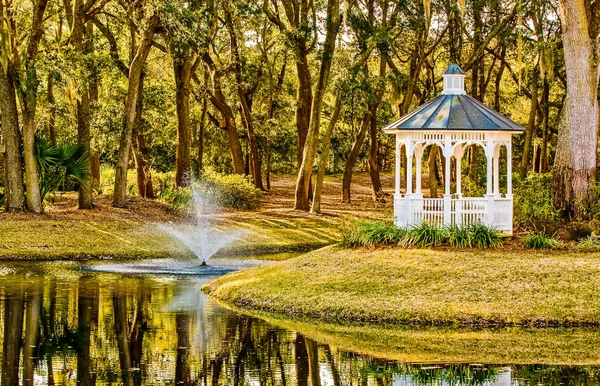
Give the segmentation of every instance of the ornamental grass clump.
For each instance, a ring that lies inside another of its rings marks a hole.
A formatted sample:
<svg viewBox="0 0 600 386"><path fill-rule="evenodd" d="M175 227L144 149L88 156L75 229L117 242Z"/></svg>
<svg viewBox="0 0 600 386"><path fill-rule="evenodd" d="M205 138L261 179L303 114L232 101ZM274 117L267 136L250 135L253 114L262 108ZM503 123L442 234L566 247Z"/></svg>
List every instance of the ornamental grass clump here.
<svg viewBox="0 0 600 386"><path fill-rule="evenodd" d="M600 236L593 234L592 234L587 237L580 240L577 244L576 248L579 250L589 252L596 252L600 251Z"/></svg>
<svg viewBox="0 0 600 386"><path fill-rule="evenodd" d="M447 228L447 243L453 247L464 248L471 248L473 245L473 236L470 227L460 226L453 224Z"/></svg>
<svg viewBox="0 0 600 386"><path fill-rule="evenodd" d="M477 223L472 225L468 227L469 231L471 234L472 245L476 247L483 248L489 247L494 248L498 247L502 245L502 240L498 231L494 228L487 225L481 223Z"/></svg>
<svg viewBox="0 0 600 386"><path fill-rule="evenodd" d="M423 223L419 225L411 227L406 234L402 241L402 245L407 246L414 246L423 247L438 246L442 244L446 239L447 230L437 224Z"/></svg>
<svg viewBox="0 0 600 386"><path fill-rule="evenodd" d="M535 233L525 237L523 240L525 248L532 249L562 249L565 247L564 243L558 240L552 236L549 236L543 233Z"/></svg>
<svg viewBox="0 0 600 386"><path fill-rule="evenodd" d="M361 221L356 224L354 228L342 233L342 245L349 247L364 246L370 246L396 244L403 238L406 232L405 230L396 226L392 222L374 221Z"/></svg>

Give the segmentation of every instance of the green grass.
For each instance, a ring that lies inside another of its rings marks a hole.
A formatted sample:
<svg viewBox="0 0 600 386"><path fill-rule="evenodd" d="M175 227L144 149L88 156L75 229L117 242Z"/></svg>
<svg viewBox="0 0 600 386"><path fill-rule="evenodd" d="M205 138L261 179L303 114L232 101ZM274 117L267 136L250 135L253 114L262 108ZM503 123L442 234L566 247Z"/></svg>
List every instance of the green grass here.
<svg viewBox="0 0 600 386"><path fill-rule="evenodd" d="M371 250L328 247L293 259L226 275L206 285L204 290L221 300L246 308L263 310L294 317L308 317L332 321L427 324L449 324L482 326L511 325L552 326L557 325L595 325L600 323L600 256L596 254L547 253L503 250L456 251L416 249L406 250L388 248Z"/></svg>
<svg viewBox="0 0 600 386"><path fill-rule="evenodd" d="M0 221L0 259L25 260L74 260L97 259L133 259L175 257L192 258L192 252L156 229L157 222L116 220L75 220L46 218L42 216L38 219L25 218ZM284 220L272 219L267 215L248 212L243 214L236 214L216 220L216 228L225 231L234 229L244 231L245 235L231 246L224 249L220 254L237 255L257 255L287 252L308 251L337 242L340 236L338 223L318 218L301 217Z"/></svg>

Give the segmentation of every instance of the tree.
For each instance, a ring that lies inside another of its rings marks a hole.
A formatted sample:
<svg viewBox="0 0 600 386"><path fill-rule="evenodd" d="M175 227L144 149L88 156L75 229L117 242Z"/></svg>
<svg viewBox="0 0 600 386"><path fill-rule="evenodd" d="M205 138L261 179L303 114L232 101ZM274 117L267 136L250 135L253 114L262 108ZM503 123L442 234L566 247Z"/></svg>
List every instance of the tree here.
<svg viewBox="0 0 600 386"><path fill-rule="evenodd" d="M320 126L320 121L323 99L328 83L331 66L335 50L336 39L341 25L341 17L338 0L330 0L327 4L327 13L325 21L326 27L326 33L322 51L320 54L321 59L319 75L315 89L315 93L312 99L312 104L310 118L310 124L305 144L301 163L296 184L295 201L294 208L298 210L309 210L310 177L311 177L318 146L318 137Z"/></svg>
<svg viewBox="0 0 600 386"><path fill-rule="evenodd" d="M560 0L559 5L564 49L567 83L567 96L562 114L554 166L553 187L552 193L554 205L579 219L583 218L594 199L594 191L596 179L596 163L598 120L598 99L600 45L598 38L600 27L600 4L583 0Z"/></svg>
<svg viewBox="0 0 600 386"><path fill-rule="evenodd" d="M89 20L102 10L105 2L101 2L97 4L99 0L74 0L73 4L68 0L63 0L66 14L71 28L71 35L69 40L80 62L77 81L78 89L78 97L76 103L77 133L78 143L85 147L86 152L91 156L91 138L90 127L92 115L91 107L90 82L91 69L88 57L93 51L92 39L93 31L87 28L87 24ZM78 201L79 209L90 209L93 207L92 196L93 184L80 184L78 192ZM92 175L91 162L88 166L88 174ZM51 90L51 84L49 80L49 90Z"/></svg>
<svg viewBox="0 0 600 386"><path fill-rule="evenodd" d="M135 53L128 72L128 89L124 107L123 122L117 162L115 173L115 180L113 202L113 206L118 207L125 207L127 190L127 172L129 165L129 157L132 145L133 131L136 115L136 108L139 98L141 97L139 87L143 74L143 68L151 48L154 35L159 22L159 16L155 10L151 10L151 14L143 19L143 26L140 32L139 42L136 48L131 48ZM144 8L136 10L143 14Z"/></svg>

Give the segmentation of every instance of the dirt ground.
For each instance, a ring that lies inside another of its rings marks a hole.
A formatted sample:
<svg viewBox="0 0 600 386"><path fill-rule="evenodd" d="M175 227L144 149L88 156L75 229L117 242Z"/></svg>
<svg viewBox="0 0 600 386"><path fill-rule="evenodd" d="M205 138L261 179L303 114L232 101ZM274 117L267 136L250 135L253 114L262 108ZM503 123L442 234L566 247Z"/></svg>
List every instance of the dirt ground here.
<svg viewBox="0 0 600 386"><path fill-rule="evenodd" d="M94 197L94 210L77 210L77 192L58 193L50 205L46 207L43 216L29 213L8 213L0 212L0 221L23 220L31 219L45 220L103 221L178 222L185 221L190 217L184 211L174 210L167 204L158 200L151 200L129 195L126 208L113 208L111 195L101 195ZM369 215L392 210L393 189L394 179L392 175L382 175L381 179L386 195L386 203L375 203L371 194L370 181L368 173L355 173L352 184L351 203L341 203L341 175L327 176L323 188L321 208L324 216L335 216L353 213L358 214L363 213ZM261 198L261 205L258 209L250 212L266 214L272 213L277 216L286 215L293 217L315 216L301 211L293 211L295 182L296 177L291 175L274 175L271 182L271 189L263 194ZM224 209L218 214L225 218L229 216L236 216L244 212Z"/></svg>

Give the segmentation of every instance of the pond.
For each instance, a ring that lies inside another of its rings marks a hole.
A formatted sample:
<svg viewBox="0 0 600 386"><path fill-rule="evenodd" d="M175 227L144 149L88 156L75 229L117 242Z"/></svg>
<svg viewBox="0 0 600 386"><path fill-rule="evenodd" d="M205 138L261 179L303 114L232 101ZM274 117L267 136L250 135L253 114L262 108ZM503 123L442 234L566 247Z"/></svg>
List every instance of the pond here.
<svg viewBox="0 0 600 386"><path fill-rule="evenodd" d="M518 362L479 362L477 349L466 349L468 361L455 360L447 364L438 360L416 362L399 360L418 343L402 345L374 329L343 330L329 334L328 327L311 329L299 323L300 332L294 330L294 324L279 323L241 314L217 303L201 293L199 288L211 278L187 276L128 275L83 271L74 263L18 264L3 263L0 267L2 363L2 385L32 384L47 385L291 385L299 386L308 385L395 385L579 385L600 384L600 367L595 360L589 363L573 363L569 358L581 358L565 352L565 364L548 364L548 357L542 357L544 365L518 357ZM414 358L447 358L448 345L426 343ZM377 334L388 346L373 343L369 333ZM586 331L583 339L588 341L597 331ZM402 333L417 336L422 333L405 329ZM576 342L576 334L566 338L570 342ZM494 358L487 353L482 359Z"/></svg>

